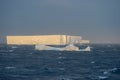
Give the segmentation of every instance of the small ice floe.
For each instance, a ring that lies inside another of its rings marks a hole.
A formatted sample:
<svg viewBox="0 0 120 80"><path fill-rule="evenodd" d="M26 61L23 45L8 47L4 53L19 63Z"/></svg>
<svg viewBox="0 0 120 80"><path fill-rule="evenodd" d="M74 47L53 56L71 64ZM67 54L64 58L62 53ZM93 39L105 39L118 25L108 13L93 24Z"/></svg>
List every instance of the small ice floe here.
<svg viewBox="0 0 120 80"><path fill-rule="evenodd" d="M108 76L98 76L99 80L104 80L108 79Z"/></svg>
<svg viewBox="0 0 120 80"><path fill-rule="evenodd" d="M5 67L5 69L15 69L17 67L12 66L9 66Z"/></svg>

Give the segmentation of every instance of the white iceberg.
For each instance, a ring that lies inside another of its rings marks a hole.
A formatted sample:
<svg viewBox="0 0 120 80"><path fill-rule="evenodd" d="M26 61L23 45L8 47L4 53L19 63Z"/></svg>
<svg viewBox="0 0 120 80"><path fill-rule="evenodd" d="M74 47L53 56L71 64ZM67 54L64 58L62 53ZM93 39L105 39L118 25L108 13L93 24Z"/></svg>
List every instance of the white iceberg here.
<svg viewBox="0 0 120 80"><path fill-rule="evenodd" d="M49 50L62 51L90 51L90 47L88 46L87 48L83 49L79 49L79 47L78 47L73 44L69 44L69 45L61 48L48 46L44 45L35 45L35 50Z"/></svg>

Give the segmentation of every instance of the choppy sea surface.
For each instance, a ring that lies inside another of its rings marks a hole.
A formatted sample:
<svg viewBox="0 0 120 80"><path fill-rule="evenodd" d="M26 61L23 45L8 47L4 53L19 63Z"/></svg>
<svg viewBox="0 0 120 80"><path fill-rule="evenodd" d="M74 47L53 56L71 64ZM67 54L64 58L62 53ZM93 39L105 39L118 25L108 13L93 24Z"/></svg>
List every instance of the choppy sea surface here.
<svg viewBox="0 0 120 80"><path fill-rule="evenodd" d="M34 49L34 46L24 46L6 45L0 45L0 80L120 80L120 45L110 44L92 44L91 46L90 44L91 50L90 52L86 52L64 51L38 51Z"/></svg>

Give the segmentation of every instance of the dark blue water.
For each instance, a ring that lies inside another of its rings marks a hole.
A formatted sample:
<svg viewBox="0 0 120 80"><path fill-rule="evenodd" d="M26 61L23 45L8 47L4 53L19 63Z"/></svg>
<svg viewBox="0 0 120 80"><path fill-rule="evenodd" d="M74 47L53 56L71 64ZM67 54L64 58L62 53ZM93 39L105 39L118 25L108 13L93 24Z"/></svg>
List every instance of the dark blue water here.
<svg viewBox="0 0 120 80"><path fill-rule="evenodd" d="M92 52L75 52L57 51L38 51L34 50L34 46L22 46L0 45L0 80L120 80L120 45L111 45L105 44L107 45L91 45Z"/></svg>

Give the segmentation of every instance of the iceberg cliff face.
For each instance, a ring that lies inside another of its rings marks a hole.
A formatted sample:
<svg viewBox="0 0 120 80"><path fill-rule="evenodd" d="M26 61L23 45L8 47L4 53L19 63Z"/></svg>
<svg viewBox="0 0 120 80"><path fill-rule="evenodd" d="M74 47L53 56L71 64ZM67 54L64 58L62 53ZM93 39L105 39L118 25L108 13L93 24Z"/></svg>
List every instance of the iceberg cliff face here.
<svg viewBox="0 0 120 80"><path fill-rule="evenodd" d="M39 45L37 44L46 45L60 45L75 44L85 44L89 43L89 40L82 40L82 37L80 36L64 35L27 35L25 36L6 36L6 38L7 44L22 45Z"/></svg>

